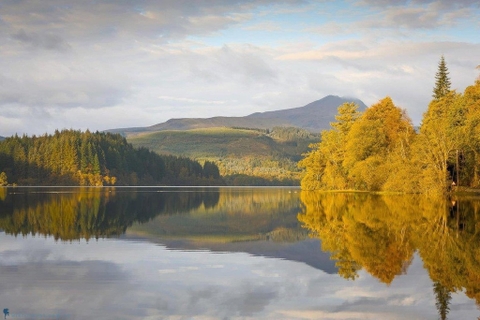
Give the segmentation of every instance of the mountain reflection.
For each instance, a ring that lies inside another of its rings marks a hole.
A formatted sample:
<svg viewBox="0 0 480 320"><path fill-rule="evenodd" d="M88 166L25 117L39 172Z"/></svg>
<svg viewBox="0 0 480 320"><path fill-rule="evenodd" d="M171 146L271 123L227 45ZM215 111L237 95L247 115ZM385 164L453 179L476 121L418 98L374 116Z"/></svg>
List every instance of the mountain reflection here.
<svg viewBox="0 0 480 320"><path fill-rule="evenodd" d="M52 236L57 240L71 240L118 236L124 234L129 228L129 234L148 238L191 239L224 242L263 240L285 242L295 242L307 238L307 232L299 226L296 216L300 204L299 195L283 189L187 188L74 188L0 188L0 228L8 234L19 235L37 235Z"/></svg>
<svg viewBox="0 0 480 320"><path fill-rule="evenodd" d="M446 319L451 292L464 291L467 296L474 299L480 306L480 197L459 197L450 199L438 197L429 197L417 195L392 195L386 196L358 193L326 193L302 192L301 197L304 207L298 218L304 228L308 229L312 237L318 237L322 244L322 249L332 253L331 258L335 260L340 275L348 279L355 279L362 268L384 283L390 284L396 276L406 272L413 258L414 253L418 252L433 282L433 293L436 298L436 305L441 319Z"/></svg>
<svg viewBox="0 0 480 320"><path fill-rule="evenodd" d="M209 208L199 207L193 208L186 214L160 215L147 224L137 224L129 229L129 233L144 235L148 237L189 240L197 242L220 242L224 243L231 242L265 240L276 242L294 242L307 238L307 232L300 227L296 215L299 209L300 201L298 194L290 193L286 190L281 188L255 188L251 189L221 188L218 192L218 201L216 205Z"/></svg>
<svg viewBox="0 0 480 320"><path fill-rule="evenodd" d="M171 214L187 212L193 208L203 207L208 208L214 206L218 203L218 192L204 192L200 190L193 192L173 192L143 189L134 191L111 188L75 188L51 189L41 188L37 189L25 188L12 189L0 188L0 228L9 234L18 235L39 234L65 240L86 239L121 235L135 222L144 223L161 214Z"/></svg>

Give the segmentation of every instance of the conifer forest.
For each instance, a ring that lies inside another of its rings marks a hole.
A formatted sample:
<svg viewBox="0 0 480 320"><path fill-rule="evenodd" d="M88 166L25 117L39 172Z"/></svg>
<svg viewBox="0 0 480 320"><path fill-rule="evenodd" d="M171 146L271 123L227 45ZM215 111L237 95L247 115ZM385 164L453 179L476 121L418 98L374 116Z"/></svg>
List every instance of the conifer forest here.
<svg viewBox="0 0 480 320"><path fill-rule="evenodd" d="M0 166L2 172L0 178L0 185L14 184L21 185L71 185L92 186L115 185L223 185L217 165L207 161L203 165L196 161L184 157L168 156L161 156L145 148L136 149L121 136L117 134L95 132L95 133L71 130L56 131L53 135L33 136L15 136L7 138L0 143Z"/></svg>

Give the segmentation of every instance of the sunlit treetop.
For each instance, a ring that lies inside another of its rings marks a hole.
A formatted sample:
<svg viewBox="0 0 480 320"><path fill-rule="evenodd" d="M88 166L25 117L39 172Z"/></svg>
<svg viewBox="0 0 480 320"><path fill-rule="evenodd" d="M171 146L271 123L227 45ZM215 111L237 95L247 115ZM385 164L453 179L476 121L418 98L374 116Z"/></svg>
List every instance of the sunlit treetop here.
<svg viewBox="0 0 480 320"><path fill-rule="evenodd" d="M450 82L448 69L443 55L442 56L438 66L438 70L435 77L436 80L434 89L433 90L433 99L438 100L447 94L450 90L451 82Z"/></svg>

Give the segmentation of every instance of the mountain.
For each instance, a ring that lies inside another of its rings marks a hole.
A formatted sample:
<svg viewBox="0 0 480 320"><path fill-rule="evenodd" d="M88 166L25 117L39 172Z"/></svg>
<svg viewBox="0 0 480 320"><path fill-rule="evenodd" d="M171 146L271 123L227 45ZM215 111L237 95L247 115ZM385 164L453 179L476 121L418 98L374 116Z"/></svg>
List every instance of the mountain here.
<svg viewBox="0 0 480 320"><path fill-rule="evenodd" d="M354 98L343 98L336 96L330 95L301 107L283 110L255 113L248 116L245 118L258 120L259 119L280 119L283 121L288 122L288 126L299 127L310 131L317 132L330 127L330 122L333 122L339 106L347 102L354 102L358 104L360 110L365 110L367 107L362 101Z"/></svg>
<svg viewBox="0 0 480 320"><path fill-rule="evenodd" d="M203 128L222 127L236 127L247 128L270 129L274 127L299 127L316 133L329 128L329 123L334 121L334 117L337 113L337 107L346 102L356 102L359 106L359 110L365 110L366 106L361 100L353 98L347 98L330 95L301 107L281 110L254 113L243 117L223 117L201 118L191 118L171 119L165 122L148 127L141 127L114 129L108 131L114 133L119 133L127 136L134 133L159 131L168 130L186 130Z"/></svg>
<svg viewBox="0 0 480 320"><path fill-rule="evenodd" d="M298 184L300 173L296 163L300 160L302 154L306 152L310 144L318 141L319 137L301 128L287 127L275 127L268 130L218 127L183 130L166 130L150 132L129 133L126 139L135 147L143 147L160 154L187 157L201 161L210 161L215 163L218 167L222 176L233 176L225 182L230 184L269 185L274 179L276 184ZM264 178L268 180L253 180L243 176L234 176L239 174ZM228 180L232 180L231 184Z"/></svg>
<svg viewBox="0 0 480 320"><path fill-rule="evenodd" d="M309 149L309 145L319 141L319 132L330 127L330 123L334 121L339 106L347 102L354 102L358 104L360 110L366 110L366 105L358 99L343 98L336 96L327 96L322 99L313 102L302 107L273 111L255 113L242 117L227 117L170 119L166 122L143 128L139 127L110 130L108 131L122 134L135 147L143 147L162 155L169 155L187 157L200 161L209 161L218 166L221 175L229 185L298 185L302 173L296 164Z"/></svg>

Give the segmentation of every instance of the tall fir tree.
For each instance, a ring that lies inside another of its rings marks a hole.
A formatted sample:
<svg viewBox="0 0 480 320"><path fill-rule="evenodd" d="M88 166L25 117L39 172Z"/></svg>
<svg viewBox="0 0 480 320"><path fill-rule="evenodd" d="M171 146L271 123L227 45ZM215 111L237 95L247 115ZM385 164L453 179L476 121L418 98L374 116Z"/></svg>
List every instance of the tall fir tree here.
<svg viewBox="0 0 480 320"><path fill-rule="evenodd" d="M434 89L433 90L433 95L432 95L435 100L439 100L449 92L451 83L449 77L449 73L446 64L444 56L442 55L438 66L438 70L435 77L436 80Z"/></svg>

